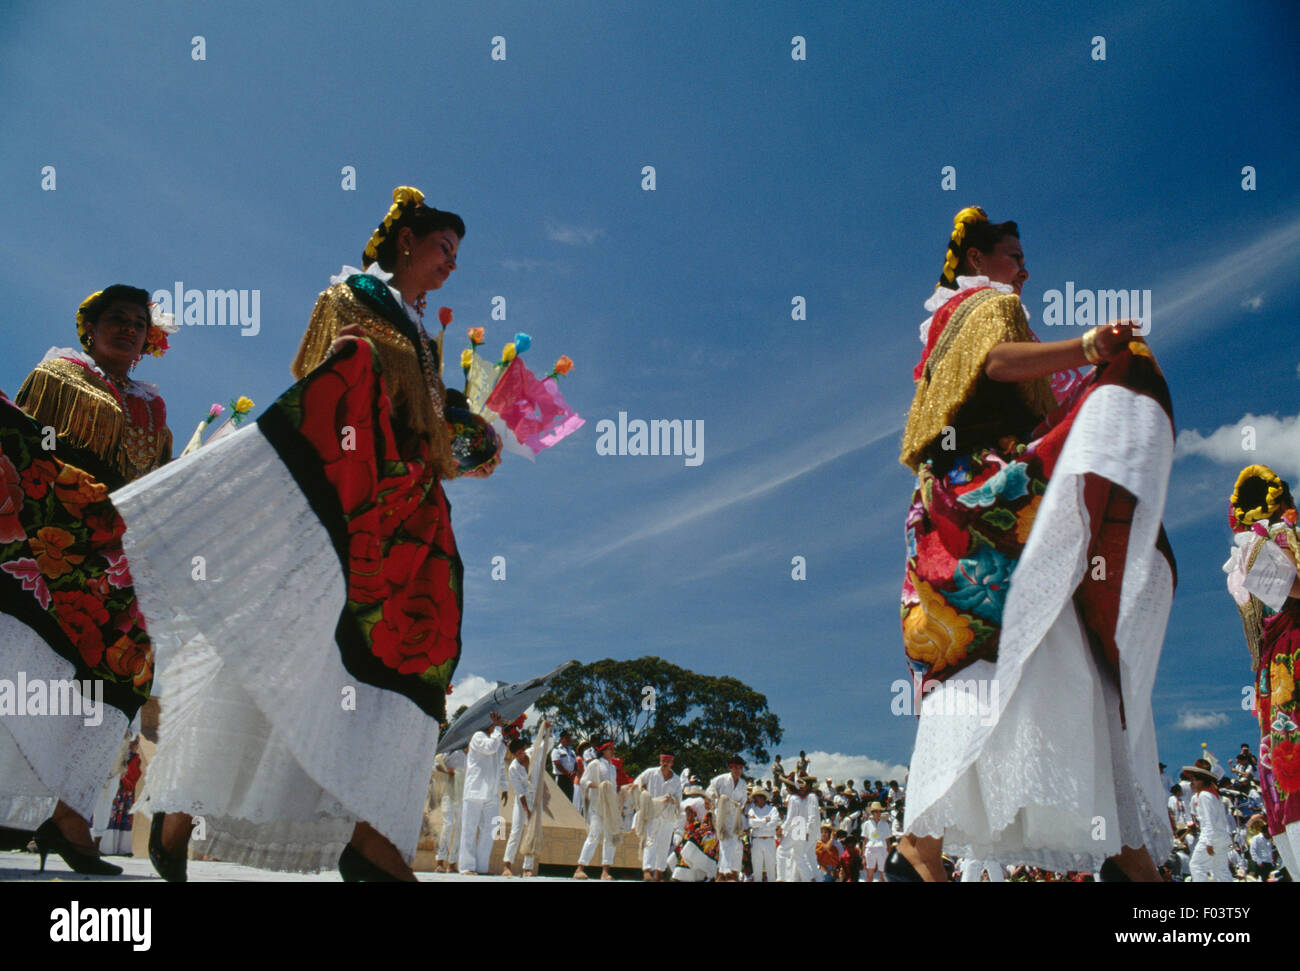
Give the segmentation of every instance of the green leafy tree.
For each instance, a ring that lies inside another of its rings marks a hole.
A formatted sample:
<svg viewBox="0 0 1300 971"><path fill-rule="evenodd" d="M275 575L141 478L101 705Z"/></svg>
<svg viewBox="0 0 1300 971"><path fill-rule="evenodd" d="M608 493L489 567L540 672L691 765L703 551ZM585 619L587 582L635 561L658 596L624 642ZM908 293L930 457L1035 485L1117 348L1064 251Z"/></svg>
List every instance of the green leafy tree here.
<svg viewBox="0 0 1300 971"><path fill-rule="evenodd" d="M769 749L779 744L783 735L777 716L768 710L766 697L735 678L705 676L654 657L644 657L632 660L603 660L573 667L555 679L535 706L557 726L571 730L578 738L602 736L613 739L630 775L657 763L657 755L664 750L676 754L675 769L690 768L695 776L707 778L725 771L728 758L738 753L752 765L746 772L753 777L769 761Z"/></svg>

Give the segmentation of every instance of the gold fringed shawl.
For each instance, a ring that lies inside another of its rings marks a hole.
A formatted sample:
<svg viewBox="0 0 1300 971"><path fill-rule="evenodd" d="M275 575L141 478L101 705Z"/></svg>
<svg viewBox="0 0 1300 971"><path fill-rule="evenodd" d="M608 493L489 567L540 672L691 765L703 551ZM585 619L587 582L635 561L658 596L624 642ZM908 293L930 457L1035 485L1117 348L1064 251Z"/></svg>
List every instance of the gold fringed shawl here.
<svg viewBox="0 0 1300 971"><path fill-rule="evenodd" d="M57 436L74 446L88 450L110 467L122 473L128 481L164 465L171 458L172 436L166 425L154 429L151 439L148 429L131 424L114 393L100 377L80 364L57 357L40 363L22 384L14 400L16 404L39 424L53 428Z"/></svg>
<svg viewBox="0 0 1300 971"><path fill-rule="evenodd" d="M1264 633L1263 626L1265 618L1263 602L1252 593L1246 604L1237 604L1243 626L1243 630L1252 661L1252 670L1257 673L1260 667ZM1245 555L1244 573L1249 574L1265 545L1270 542L1275 542L1279 527L1273 526L1267 539L1261 536L1256 538ZM1293 559L1300 565L1300 538L1294 528L1280 527L1286 530L1285 536ZM1300 566L1297 566L1297 578L1300 578Z"/></svg>
<svg viewBox="0 0 1300 971"><path fill-rule="evenodd" d="M930 446L952 423L961 408L973 395L982 376L988 354L996 345L1007 342L1028 342L1034 340L1018 296L989 289L970 295L953 310L926 362L916 388L904 432L900 462L915 472ZM1017 384L1019 392L1027 407L1040 416L1046 416L1057 404L1047 378ZM942 308L931 326L939 326Z"/></svg>
<svg viewBox="0 0 1300 971"><path fill-rule="evenodd" d="M429 386L416 348L397 328L359 300L346 283L337 283L320 294L291 367L293 376L300 379L324 361L341 330L349 325L360 326L375 347L382 370L384 383L392 400L394 411L414 433L428 442L442 477L451 477L457 473L451 453L449 428L435 412ZM435 372L433 392L441 402L445 397L445 388Z"/></svg>

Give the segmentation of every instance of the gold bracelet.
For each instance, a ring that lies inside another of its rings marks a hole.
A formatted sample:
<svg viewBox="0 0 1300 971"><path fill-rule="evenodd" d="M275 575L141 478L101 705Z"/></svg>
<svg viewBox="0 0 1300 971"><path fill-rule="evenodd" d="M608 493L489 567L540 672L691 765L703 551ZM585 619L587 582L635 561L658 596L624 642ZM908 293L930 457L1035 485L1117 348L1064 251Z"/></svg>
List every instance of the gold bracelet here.
<svg viewBox="0 0 1300 971"><path fill-rule="evenodd" d="M1098 364L1103 359L1097 348L1096 339L1098 333L1103 327L1094 327L1085 332L1081 339L1082 349L1085 357L1088 363L1094 365Z"/></svg>

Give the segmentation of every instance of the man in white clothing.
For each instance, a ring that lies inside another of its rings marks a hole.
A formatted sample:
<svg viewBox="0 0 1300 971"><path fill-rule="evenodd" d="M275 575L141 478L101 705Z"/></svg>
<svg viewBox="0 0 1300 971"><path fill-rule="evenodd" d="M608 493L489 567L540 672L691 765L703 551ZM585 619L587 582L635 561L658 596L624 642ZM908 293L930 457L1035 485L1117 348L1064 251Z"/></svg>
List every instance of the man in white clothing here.
<svg viewBox="0 0 1300 971"><path fill-rule="evenodd" d="M748 798L748 786L743 778L744 760L737 754L728 761L728 772L711 779L707 792L712 804L719 852L718 869L718 882L737 882L743 869L741 834L744 823L743 811Z"/></svg>
<svg viewBox="0 0 1300 971"><path fill-rule="evenodd" d="M818 871L815 855L816 839L821 827L821 817L818 798L814 791L815 781L811 776L803 775L798 778L798 794L789 796L786 803L786 816L781 830L782 842L781 850L788 856L784 866L784 879L788 882L816 882Z"/></svg>
<svg viewBox="0 0 1300 971"><path fill-rule="evenodd" d="M456 869L460 843L460 826L463 796L464 769L467 763L466 751L457 750L437 757L434 770L444 776L443 793L440 803L442 822L435 855L436 863L435 872L451 872Z"/></svg>
<svg viewBox="0 0 1300 971"><path fill-rule="evenodd" d="M591 860L598 845L603 845L601 880L613 880L609 869L613 865L616 844L621 834L621 807L618 803L617 771L610 760L614 754L614 742L608 741L595 745L595 757L586 762L580 786L584 804L588 809L588 835L581 849L574 879L589 879L584 868Z"/></svg>
<svg viewBox="0 0 1300 971"><path fill-rule="evenodd" d="M509 749L513 757L507 772L508 788L515 798L510 831L504 855L502 876L513 877L512 866L519 849L525 827L530 819L535 808L536 796L533 790L530 777L530 766L526 742L520 738L510 743ZM527 855L524 860L523 876L528 877L536 874L535 856Z"/></svg>
<svg viewBox="0 0 1300 971"><path fill-rule="evenodd" d="M643 881L663 882L673 842L672 837L680 810L682 795L682 781L672 770L674 755L662 752L659 756L659 766L646 769L634 780L641 792L637 820L637 828L643 839Z"/></svg>
<svg viewBox="0 0 1300 971"><path fill-rule="evenodd" d="M863 864L865 875L865 882L884 882L884 868L887 855L888 840L892 831L892 823L884 814L884 806L878 802L871 802L868 807L869 816L862 821L863 855Z"/></svg>
<svg viewBox="0 0 1300 971"><path fill-rule="evenodd" d="M1217 883L1233 882L1228 861L1229 836L1226 812L1214 788L1214 777L1211 772L1198 766L1184 767L1182 775L1191 782L1193 793L1193 810L1200 832L1190 863L1192 882L1206 882L1212 879Z"/></svg>
<svg viewBox="0 0 1300 971"><path fill-rule="evenodd" d="M504 722L495 711L489 715L493 727L490 735L480 731L475 733L470 742L465 771L465 783L462 807L459 871L463 874L488 873L491 851L500 820L499 802L501 767L505 747L502 732Z"/></svg>
<svg viewBox="0 0 1300 971"><path fill-rule="evenodd" d="M766 789L755 784L751 792L751 801L745 813L746 827L749 831L753 882L774 882L778 879L775 866L775 838L780 827L780 817L775 807L769 803Z"/></svg>

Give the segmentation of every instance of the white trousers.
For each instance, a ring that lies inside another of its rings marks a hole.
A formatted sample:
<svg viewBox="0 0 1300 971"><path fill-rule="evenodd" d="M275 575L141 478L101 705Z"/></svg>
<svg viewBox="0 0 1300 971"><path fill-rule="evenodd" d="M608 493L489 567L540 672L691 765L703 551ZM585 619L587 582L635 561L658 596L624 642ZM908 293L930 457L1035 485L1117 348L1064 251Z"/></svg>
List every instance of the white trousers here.
<svg viewBox="0 0 1300 971"><path fill-rule="evenodd" d="M497 800L465 799L462 804L461 836L458 866L460 872L488 873L496 823L499 818Z"/></svg>
<svg viewBox="0 0 1300 971"><path fill-rule="evenodd" d="M769 882L776 882L779 878L777 874L775 841L773 837L751 837L750 847L751 855L752 875L754 882L761 882L765 873Z"/></svg>
<svg viewBox="0 0 1300 971"><path fill-rule="evenodd" d="M815 861L815 843L811 840L796 840L787 838L783 841L781 851L789 846L789 861L786 866L784 882L816 882L821 872Z"/></svg>
<svg viewBox="0 0 1300 971"><path fill-rule="evenodd" d="M514 861L519 849L523 835L523 830L527 823L527 816L521 803L517 797L512 816L510 832L505 851L504 859L506 864L513 866ZM530 871L535 870L535 858L532 854L524 857L523 869Z"/></svg>
<svg viewBox="0 0 1300 971"><path fill-rule="evenodd" d="M588 834L579 854L578 865L584 867L592 860L597 844L603 841L602 866L609 866L613 864L615 852L615 844L611 834L607 833L599 813L594 811L594 806L589 823Z"/></svg>
<svg viewBox="0 0 1300 971"><path fill-rule="evenodd" d="M450 799L444 799L441 806L442 814L442 825L436 851L436 861L452 863L454 858L459 855L459 838L453 846L452 839L453 834L459 835L457 827L460 820L462 802Z"/></svg>
<svg viewBox="0 0 1300 971"><path fill-rule="evenodd" d="M719 855L718 864L718 870L721 875L730 873L739 874L743 871L743 848L739 836L726 839L719 839L718 844Z"/></svg>
<svg viewBox="0 0 1300 971"><path fill-rule="evenodd" d="M672 840L675 820L670 813L665 813L647 827L647 833L642 852L642 869L657 872L666 870L668 857L674 844Z"/></svg>
<svg viewBox="0 0 1300 971"><path fill-rule="evenodd" d="M1208 852L1208 846L1203 840L1198 842L1190 858L1191 882L1208 882L1212 878L1215 883L1232 883L1232 876L1227 857L1227 851L1223 847L1218 848L1212 857Z"/></svg>

